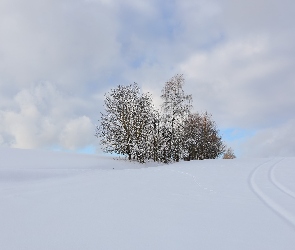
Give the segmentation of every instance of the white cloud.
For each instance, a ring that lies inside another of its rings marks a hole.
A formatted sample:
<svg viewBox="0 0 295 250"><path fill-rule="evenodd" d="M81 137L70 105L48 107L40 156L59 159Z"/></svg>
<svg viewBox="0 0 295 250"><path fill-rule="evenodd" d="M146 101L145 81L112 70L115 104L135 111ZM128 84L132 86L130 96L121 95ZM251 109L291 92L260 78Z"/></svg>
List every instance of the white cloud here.
<svg viewBox="0 0 295 250"><path fill-rule="evenodd" d="M88 116L79 116L75 113L75 109L79 109L80 103L77 103L73 97L63 94L52 84L47 82L43 84L39 84L29 89L22 89L14 98L14 107L8 108L0 112L0 131L5 137L10 139L9 142L2 139L2 144L18 148L40 148L45 147L50 148L60 144L64 149L75 149L82 148L94 142L94 126Z"/></svg>
<svg viewBox="0 0 295 250"><path fill-rule="evenodd" d="M117 28L116 18L114 16L117 12L111 7L99 3L93 4L80 1L37 1L33 0L25 1L14 0L10 1L1 1L0 6L0 32L1 36L0 47L1 60L0 61L0 67L1 81L6 82L15 87L45 80L53 81L63 85L67 88L72 87L75 91L83 83L94 80L97 76L110 68L115 60L120 61L118 57L118 52L120 48L119 44L116 40Z"/></svg>
<svg viewBox="0 0 295 250"><path fill-rule="evenodd" d="M280 58L280 56L271 54L272 46L270 39L262 37L255 37L253 38L227 42L208 52L198 52L192 55L191 58L180 65L180 71L184 73L187 78L188 84L187 88L192 90L195 101L195 108L203 110L207 110L215 115L222 126L236 126L244 128L265 127L272 123L275 123L278 118L282 119L282 122L290 116L290 110L284 110L286 105L290 107L295 105L293 96L295 88L292 80L280 79L283 74L290 74L289 68L294 62L286 58ZM282 80L277 83L276 80Z"/></svg>
<svg viewBox="0 0 295 250"><path fill-rule="evenodd" d="M75 119L71 120L66 123L64 128L60 136L60 142L63 147L72 150L74 150L78 148L83 148L90 144L93 140L94 134L94 129L93 125L90 120L89 117L83 116L84 117L79 117Z"/></svg>
<svg viewBox="0 0 295 250"><path fill-rule="evenodd" d="M83 147L87 143L92 143L90 128L92 123L98 119L103 103L103 94L116 85L137 82L146 90L151 91L158 105L160 101L160 91L165 81L177 73L184 73L187 81L185 91L193 94L196 111L210 111L220 127L262 131L282 126L292 119L295 106L294 66L295 62L294 1L288 0L251 0L247 1L221 0L154 1L116 0L26 0L1 0L0 5L0 138L1 144L19 147L49 147L56 145L69 149ZM75 131L80 129L84 136L79 137ZM280 140L283 149L284 142Z"/></svg>
<svg viewBox="0 0 295 250"><path fill-rule="evenodd" d="M294 1L290 0L284 0L280 1L276 0L251 0L245 1L225 0L221 0L224 16L223 14L224 23L228 31L235 35L242 35L246 33L257 33L262 32L267 33L271 33L275 31L280 32L280 31L292 28L292 23L294 20L294 13L295 5Z"/></svg>
<svg viewBox="0 0 295 250"><path fill-rule="evenodd" d="M260 131L254 136L250 138L243 143L242 146L243 155L251 157L289 157L295 155L295 129L294 131L295 124L295 120L293 119L279 126L266 129Z"/></svg>

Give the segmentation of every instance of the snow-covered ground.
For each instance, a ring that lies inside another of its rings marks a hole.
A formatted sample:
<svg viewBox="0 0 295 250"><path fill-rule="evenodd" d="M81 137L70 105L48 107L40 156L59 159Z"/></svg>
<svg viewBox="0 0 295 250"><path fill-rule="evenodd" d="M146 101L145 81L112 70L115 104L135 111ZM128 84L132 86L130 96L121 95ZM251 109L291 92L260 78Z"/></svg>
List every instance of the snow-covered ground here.
<svg viewBox="0 0 295 250"><path fill-rule="evenodd" d="M161 250L244 250L295 250L295 158L214 160L183 162L167 165L148 164L144 165L117 160L107 157L36 151L32 150L0 149L0 250L122 250L140 250L144 249Z"/></svg>

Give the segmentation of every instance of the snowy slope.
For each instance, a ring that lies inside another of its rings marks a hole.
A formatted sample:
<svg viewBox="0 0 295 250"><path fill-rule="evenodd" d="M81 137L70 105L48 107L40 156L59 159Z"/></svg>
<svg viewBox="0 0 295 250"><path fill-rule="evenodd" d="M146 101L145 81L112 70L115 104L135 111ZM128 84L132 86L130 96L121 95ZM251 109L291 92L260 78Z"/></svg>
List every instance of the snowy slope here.
<svg viewBox="0 0 295 250"><path fill-rule="evenodd" d="M295 245L295 158L277 159L215 160L184 162L168 165L157 166L153 164L142 165L105 157L36 151L30 150L0 149L0 249L7 250L76 250L118 249L139 250L143 249L192 250L200 249L249 250L293 250Z"/></svg>

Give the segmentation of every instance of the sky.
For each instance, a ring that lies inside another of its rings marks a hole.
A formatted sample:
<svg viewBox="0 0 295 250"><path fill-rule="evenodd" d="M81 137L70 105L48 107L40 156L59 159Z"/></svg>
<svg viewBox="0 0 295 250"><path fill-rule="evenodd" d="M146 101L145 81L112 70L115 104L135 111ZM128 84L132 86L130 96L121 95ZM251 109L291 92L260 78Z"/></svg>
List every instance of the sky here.
<svg viewBox="0 0 295 250"><path fill-rule="evenodd" d="M160 1L128 0L0 0L0 147L27 148L100 153L99 141L94 135L103 108L104 94L117 86L137 82L143 90L152 94L156 106L161 105L160 94L165 82L176 74L183 74L186 81L184 88L185 92L193 96L194 112L211 112L226 144L234 149L238 157L256 157L295 156L295 45L295 2L291 0L250 0L246 1L224 0L164 0Z"/></svg>

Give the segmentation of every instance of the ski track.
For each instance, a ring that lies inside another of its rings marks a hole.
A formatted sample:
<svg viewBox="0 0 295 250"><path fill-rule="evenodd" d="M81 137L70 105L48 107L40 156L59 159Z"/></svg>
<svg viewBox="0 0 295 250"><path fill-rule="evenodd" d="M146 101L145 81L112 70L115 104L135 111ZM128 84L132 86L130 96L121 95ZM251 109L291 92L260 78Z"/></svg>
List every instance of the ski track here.
<svg viewBox="0 0 295 250"><path fill-rule="evenodd" d="M279 191L284 199L284 200L292 198L292 203L295 209L295 203L293 199L295 198L294 193L290 190L285 187L281 184L275 179L274 170L279 162L283 161L283 158L272 163L270 163L274 160L269 160L257 166L250 174L248 181L249 185L252 190L264 204L295 229L295 212L291 213L291 212L276 201L269 195L265 193L262 189L263 189L260 185L260 183L254 180L260 177L264 177L263 173L259 173L260 169L266 166L268 167L267 172L267 176L268 182L272 184L272 188L268 188L268 190Z"/></svg>
<svg viewBox="0 0 295 250"><path fill-rule="evenodd" d="M277 164L276 164L271 168L271 172L270 170L269 175L270 179L275 186L283 192L288 195L294 199L295 199L295 193L291 190L280 183L276 178L274 173L274 169L277 168Z"/></svg>

